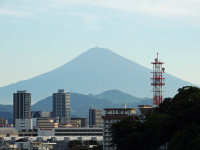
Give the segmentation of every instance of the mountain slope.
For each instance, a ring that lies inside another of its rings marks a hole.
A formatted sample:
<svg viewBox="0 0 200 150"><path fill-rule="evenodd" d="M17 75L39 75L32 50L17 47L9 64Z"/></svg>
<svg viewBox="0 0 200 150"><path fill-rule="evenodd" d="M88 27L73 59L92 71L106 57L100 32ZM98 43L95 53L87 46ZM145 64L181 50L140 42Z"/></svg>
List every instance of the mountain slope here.
<svg viewBox="0 0 200 150"><path fill-rule="evenodd" d="M101 48L92 48L74 59L73 60L54 70L31 79L23 81L0 88L0 102L5 104L12 103L12 94L18 90L22 90L26 89L32 93L32 101L33 103L44 97L46 97L61 88L65 89L71 92L75 92L87 94L90 93L99 93L106 90L116 89L130 94L139 97L148 97L152 95L151 91L150 80L151 74L151 70L140 65L134 62L120 56L107 49ZM177 89L185 85L192 85L189 83L184 81L167 74L166 75L166 81L165 96L172 96L176 93Z"/></svg>
<svg viewBox="0 0 200 150"><path fill-rule="evenodd" d="M91 107L98 108L113 107L114 105L109 100L96 98L97 97L92 97L87 95L74 93L71 93L70 96L70 100L71 116L86 117L88 116L90 106ZM52 96L50 96L44 99L39 101L33 105L32 106L32 110L35 111L41 111L39 110L48 111L52 111L53 106L52 105Z"/></svg>
<svg viewBox="0 0 200 150"><path fill-rule="evenodd" d="M117 90L109 90L111 91L106 91L101 94L97 95L98 96L92 95L88 95L73 93L70 94L71 99L70 97L71 116L74 117L88 117L89 109L91 107L102 109L104 108L115 107L122 107L122 101L120 101L120 97L121 99L122 97L127 104L127 107L132 107L136 108L138 104L152 104L152 99L141 99L122 92ZM53 106L52 105L52 96L50 96L40 101L39 101L33 105L32 106L32 110L35 111L42 111L40 110L47 111L52 111ZM130 98L129 99L125 100L125 98ZM102 97L106 97L109 99L104 98ZM117 99L112 99L112 97L115 98ZM118 100L118 102L116 101L114 100Z"/></svg>
<svg viewBox="0 0 200 150"><path fill-rule="evenodd" d="M13 105L4 105L0 104L0 112L12 112L13 114ZM1 118L1 117L0 116L0 118Z"/></svg>
<svg viewBox="0 0 200 150"><path fill-rule="evenodd" d="M141 101L142 99L128 94L120 91L118 90L108 90L110 91L106 91L101 93L97 95L94 96L97 97L101 99L106 99L115 104L117 104L121 103L121 104L125 102L126 103L135 103Z"/></svg>

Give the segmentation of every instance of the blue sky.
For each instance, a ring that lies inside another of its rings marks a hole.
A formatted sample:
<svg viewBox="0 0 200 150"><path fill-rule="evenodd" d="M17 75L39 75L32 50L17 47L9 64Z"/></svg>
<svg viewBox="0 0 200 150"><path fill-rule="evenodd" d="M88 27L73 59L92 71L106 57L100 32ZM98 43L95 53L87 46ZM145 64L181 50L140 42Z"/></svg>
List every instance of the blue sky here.
<svg viewBox="0 0 200 150"><path fill-rule="evenodd" d="M0 63L1 75L0 86L4 86L22 80L28 79L49 71L69 61L90 48L95 47L102 47L111 49L114 52L151 69L151 62L159 51L161 60L165 61L165 66L167 72L184 80L200 85L199 77L200 73L199 67L200 63L199 55L200 56L200 0L167 0L169 1L160 0L87 0L0 0Z"/></svg>

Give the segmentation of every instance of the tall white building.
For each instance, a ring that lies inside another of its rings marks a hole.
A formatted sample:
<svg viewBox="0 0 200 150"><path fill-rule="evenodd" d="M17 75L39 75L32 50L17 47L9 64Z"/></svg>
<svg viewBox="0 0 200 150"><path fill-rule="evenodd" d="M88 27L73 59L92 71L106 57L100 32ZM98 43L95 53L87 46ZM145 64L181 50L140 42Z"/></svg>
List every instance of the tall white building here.
<svg viewBox="0 0 200 150"><path fill-rule="evenodd" d="M53 93L53 117L59 117L60 121L60 124L69 124L70 122L70 94L65 92L65 90L64 89L60 89L59 88L58 93Z"/></svg>
<svg viewBox="0 0 200 150"><path fill-rule="evenodd" d="M116 123L125 118L130 116L134 116L136 113L136 108L126 108L126 106L123 107L125 108L107 108L103 109L105 110L105 116L101 117L103 118L103 130L104 128L103 133L103 150L114 150L117 148L110 146L111 144L111 139L112 141L111 135L110 128L113 123Z"/></svg>

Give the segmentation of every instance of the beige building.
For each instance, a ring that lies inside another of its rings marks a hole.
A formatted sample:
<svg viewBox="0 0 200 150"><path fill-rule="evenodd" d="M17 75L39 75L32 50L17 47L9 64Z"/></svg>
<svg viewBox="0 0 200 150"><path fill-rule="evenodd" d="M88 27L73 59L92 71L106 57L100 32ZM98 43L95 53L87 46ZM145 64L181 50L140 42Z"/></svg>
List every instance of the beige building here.
<svg viewBox="0 0 200 150"><path fill-rule="evenodd" d="M18 131L14 128L0 128L0 137L13 136L14 137L18 136Z"/></svg>
<svg viewBox="0 0 200 150"><path fill-rule="evenodd" d="M87 124L88 120L87 118L72 118L69 120L81 120L81 126L80 127L86 128L88 123Z"/></svg>
<svg viewBox="0 0 200 150"><path fill-rule="evenodd" d="M113 123L116 123L125 118L130 116L134 116L136 113L136 108L126 108L126 106L123 107L125 108L107 108L103 109L105 110L105 116L102 117L103 119L104 124L103 129L104 129L103 132L103 150L115 150L115 147L110 147L112 138L111 137L110 128Z"/></svg>
<svg viewBox="0 0 200 150"><path fill-rule="evenodd" d="M37 121L37 127L42 129L47 128L58 128L58 123L54 122L54 120L50 118L38 118Z"/></svg>
<svg viewBox="0 0 200 150"><path fill-rule="evenodd" d="M74 119L72 120L71 118L70 123L72 126L72 128L80 128L81 126L81 119Z"/></svg>

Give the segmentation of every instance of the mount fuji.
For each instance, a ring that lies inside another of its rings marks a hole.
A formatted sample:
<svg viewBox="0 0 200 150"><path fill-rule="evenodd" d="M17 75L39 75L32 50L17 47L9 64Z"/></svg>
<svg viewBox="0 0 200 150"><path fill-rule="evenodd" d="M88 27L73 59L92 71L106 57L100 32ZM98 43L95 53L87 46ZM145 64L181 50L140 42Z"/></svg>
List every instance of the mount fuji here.
<svg viewBox="0 0 200 150"><path fill-rule="evenodd" d="M80 93L87 94L92 93L96 94L102 92L102 91L113 90L113 89L122 91L140 98L145 97L152 95L151 90L152 88L150 84L151 72L153 70L140 65L133 61L127 59L115 53L108 49L102 48L91 48L71 61L56 69L51 71L27 80L22 81L6 86L0 88L0 104L12 104L12 95L18 90L28 90L32 95L32 103L51 95L59 89L66 89L67 91ZM177 91L180 87L193 84L182 80L171 75L166 73L165 76L166 79L165 94L168 97L172 97Z"/></svg>

